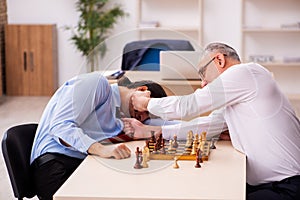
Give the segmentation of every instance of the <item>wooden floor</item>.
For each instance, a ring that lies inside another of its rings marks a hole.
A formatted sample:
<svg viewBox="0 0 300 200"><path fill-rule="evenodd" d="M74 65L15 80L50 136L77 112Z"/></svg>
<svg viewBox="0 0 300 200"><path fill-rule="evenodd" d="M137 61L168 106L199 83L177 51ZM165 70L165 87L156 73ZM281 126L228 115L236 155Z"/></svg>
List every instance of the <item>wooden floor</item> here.
<svg viewBox="0 0 300 200"><path fill-rule="evenodd" d="M19 124L33 122L38 122L41 115L46 105L50 98L51 97L2 97L0 100L0 138L2 142L3 133L10 127ZM2 152L2 148L0 148L1 155L0 158L0 200L10 200L14 199L12 188L10 182L5 164L3 159ZM291 102L295 109L299 118L300 115L300 98L291 96ZM36 197L32 199L37 199Z"/></svg>

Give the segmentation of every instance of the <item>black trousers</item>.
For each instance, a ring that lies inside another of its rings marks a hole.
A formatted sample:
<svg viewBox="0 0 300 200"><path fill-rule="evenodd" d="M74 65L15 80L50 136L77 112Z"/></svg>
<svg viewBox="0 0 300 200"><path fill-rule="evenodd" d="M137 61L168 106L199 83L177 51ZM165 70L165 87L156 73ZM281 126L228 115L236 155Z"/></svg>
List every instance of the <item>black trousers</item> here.
<svg viewBox="0 0 300 200"><path fill-rule="evenodd" d="M247 184L246 190L247 196L246 200L300 200L300 175L296 176L295 176L284 179L281 181L263 184L255 186L250 186L252 185Z"/></svg>
<svg viewBox="0 0 300 200"><path fill-rule="evenodd" d="M55 193L60 187L68 178L72 174L82 161L82 159L75 158L60 154L54 153L47 153L43 155L34 160L31 166L32 170L34 183L38 198L41 200L52 200Z"/></svg>

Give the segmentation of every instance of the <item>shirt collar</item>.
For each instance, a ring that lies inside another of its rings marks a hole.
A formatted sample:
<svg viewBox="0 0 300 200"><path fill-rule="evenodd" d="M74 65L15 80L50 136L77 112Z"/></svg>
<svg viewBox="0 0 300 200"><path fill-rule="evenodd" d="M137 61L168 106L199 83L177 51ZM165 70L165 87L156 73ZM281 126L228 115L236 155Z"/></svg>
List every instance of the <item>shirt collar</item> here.
<svg viewBox="0 0 300 200"><path fill-rule="evenodd" d="M115 106L120 108L121 106L121 101L119 88L117 84L118 83L113 83L115 84L111 84L112 93L113 101Z"/></svg>

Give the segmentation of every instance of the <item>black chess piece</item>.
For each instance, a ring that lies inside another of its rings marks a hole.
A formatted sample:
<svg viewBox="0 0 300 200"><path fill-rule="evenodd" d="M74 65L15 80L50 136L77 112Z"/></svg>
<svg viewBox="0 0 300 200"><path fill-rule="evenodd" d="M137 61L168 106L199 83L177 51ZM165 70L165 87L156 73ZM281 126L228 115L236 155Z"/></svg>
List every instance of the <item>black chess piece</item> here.
<svg viewBox="0 0 300 200"><path fill-rule="evenodd" d="M210 148L211 149L216 149L215 143L216 139L214 138L212 138L212 142Z"/></svg>
<svg viewBox="0 0 300 200"><path fill-rule="evenodd" d="M156 143L155 132L156 131L151 131L151 135L150 142Z"/></svg>
<svg viewBox="0 0 300 200"><path fill-rule="evenodd" d="M160 134L158 139L156 141L155 146L157 151L161 149L162 143L163 137L162 139L162 134Z"/></svg>
<svg viewBox="0 0 300 200"><path fill-rule="evenodd" d="M136 153L136 162L134 166L135 169L141 169L142 168L140 156L141 155L141 151L139 151L139 147L137 147L136 150L135 155Z"/></svg>
<svg viewBox="0 0 300 200"><path fill-rule="evenodd" d="M202 150L198 149L196 155L196 163L195 168L201 168L200 162L202 161L203 163L202 158L201 151Z"/></svg>
<svg viewBox="0 0 300 200"><path fill-rule="evenodd" d="M161 152L162 154L166 154L165 145L165 139L162 139L162 145Z"/></svg>

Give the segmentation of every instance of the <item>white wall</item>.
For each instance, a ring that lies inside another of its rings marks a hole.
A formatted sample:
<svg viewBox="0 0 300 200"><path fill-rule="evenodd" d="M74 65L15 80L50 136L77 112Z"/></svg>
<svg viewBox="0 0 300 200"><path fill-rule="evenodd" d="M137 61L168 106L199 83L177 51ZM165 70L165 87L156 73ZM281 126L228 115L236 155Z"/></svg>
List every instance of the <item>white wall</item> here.
<svg viewBox="0 0 300 200"><path fill-rule="evenodd" d="M20 0L7 0L8 12L8 23L52 23L57 24L58 32L58 50L59 72L59 85L76 74L84 72L85 64L84 60L69 39L72 32L64 30L64 25L73 26L77 24L78 16L75 7L76 0L28 0L24 1ZM224 42L234 47L239 53L241 49L241 0L203 0L203 45L216 41ZM113 0L113 3L117 3L122 4L124 9L129 15L127 18L121 19L111 35L113 39L108 41L109 47L107 55L102 64L112 69L119 68L121 61L122 49L125 43L136 39L136 32L134 32L136 24L136 0ZM284 79L280 78L281 84L285 84ZM289 85L286 85L282 88L289 88ZM299 90L293 92L300 93ZM182 17L178 14L178 18ZM155 10L152 14L155 15Z"/></svg>
<svg viewBox="0 0 300 200"><path fill-rule="evenodd" d="M84 61L80 54L72 44L69 39L71 36L71 32L64 30L64 26L73 26L77 24L78 16L75 6L75 0L28 0L24 1L20 0L7 0L8 12L8 23L19 23L23 24L36 23L53 23L57 24L58 34L58 49L59 85L71 77L83 71L84 66ZM204 10L205 14L204 23L204 28L205 32L204 37L204 44L214 40L226 42L239 49L239 0L227 0L225 1L211 0L204 3ZM130 31L124 35L130 35L135 27L136 21L136 0L114 0L114 2L122 4L126 12L129 13L129 16L120 20L113 33L114 34L119 34L122 32ZM120 44L126 43L126 37L120 39L110 51L116 52L121 55L122 51L122 47ZM225 12L224 9L227 4L232 5L234 4L234 9L238 12ZM119 60L112 64L116 67L120 62ZM217 25L219 31L215 31ZM228 29L228 25L233 28ZM234 37L231 35L235 33Z"/></svg>
<svg viewBox="0 0 300 200"><path fill-rule="evenodd" d="M63 82L83 71L84 60L81 55L76 49L69 39L71 36L71 31L65 30L65 26L76 26L78 19L78 14L76 11L75 0L28 0L24 1L20 0L7 0L8 19L8 23L21 24L56 24L58 33L58 63L59 85L63 84ZM116 28L116 32L125 31L123 30L134 28L135 20L135 15L130 14L130 17L120 21L120 25ZM133 13L135 9L135 0L126 0L127 4L123 6L127 13ZM125 1L119 0L120 3Z"/></svg>
<svg viewBox="0 0 300 200"><path fill-rule="evenodd" d="M20 0L8 0L7 3L8 19L8 23L27 24L35 23L42 24L48 23L51 24L57 24L58 36L58 64L59 68L58 72L59 76L59 84L62 84L63 82L77 73L78 67L82 61L82 59L80 55L71 44L69 40L71 33L64 30L64 26L69 25L73 25L77 24L78 14L75 9L75 0L28 0L24 1Z"/></svg>

